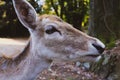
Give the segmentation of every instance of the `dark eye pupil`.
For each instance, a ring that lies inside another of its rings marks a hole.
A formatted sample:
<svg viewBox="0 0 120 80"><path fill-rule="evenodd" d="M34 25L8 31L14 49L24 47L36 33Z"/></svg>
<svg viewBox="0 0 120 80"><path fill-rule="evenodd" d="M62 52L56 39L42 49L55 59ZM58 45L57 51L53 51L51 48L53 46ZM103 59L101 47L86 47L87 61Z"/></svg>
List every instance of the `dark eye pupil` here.
<svg viewBox="0 0 120 80"><path fill-rule="evenodd" d="M50 28L46 30L47 35L48 34L51 34L57 31L57 29L52 26L50 26Z"/></svg>

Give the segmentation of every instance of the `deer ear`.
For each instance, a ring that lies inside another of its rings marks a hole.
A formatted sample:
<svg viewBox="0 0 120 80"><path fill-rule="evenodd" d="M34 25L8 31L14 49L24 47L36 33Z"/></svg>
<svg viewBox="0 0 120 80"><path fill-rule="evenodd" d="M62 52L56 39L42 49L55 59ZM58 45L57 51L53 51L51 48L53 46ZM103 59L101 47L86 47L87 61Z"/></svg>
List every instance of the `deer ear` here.
<svg viewBox="0 0 120 80"><path fill-rule="evenodd" d="M17 13L18 18L23 25L27 28L30 29L30 28L33 29L36 27L36 16L37 18L36 14L37 16L35 9L25 0L11 0L13 1L13 5L15 9L16 15Z"/></svg>

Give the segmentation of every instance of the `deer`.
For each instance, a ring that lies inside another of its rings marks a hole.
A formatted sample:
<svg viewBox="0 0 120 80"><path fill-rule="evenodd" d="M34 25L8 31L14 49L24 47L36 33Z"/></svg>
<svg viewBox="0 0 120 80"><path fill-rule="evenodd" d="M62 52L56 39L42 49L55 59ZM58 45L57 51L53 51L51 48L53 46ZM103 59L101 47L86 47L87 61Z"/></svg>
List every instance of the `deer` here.
<svg viewBox="0 0 120 80"><path fill-rule="evenodd" d="M54 60L55 61L60 61L73 62L78 60L81 61L95 61L99 55L100 56L102 54L105 48L105 45L98 39L90 36L76 29L70 24L64 21L60 18L54 15L37 15L36 11L35 10L29 2L25 0L12 0L15 11L17 16L19 20L28 30L30 34L30 38L28 43L23 51L17 56L13 58L8 58L0 57L0 80L34 80L38 74L42 72L43 70L48 68Z"/></svg>

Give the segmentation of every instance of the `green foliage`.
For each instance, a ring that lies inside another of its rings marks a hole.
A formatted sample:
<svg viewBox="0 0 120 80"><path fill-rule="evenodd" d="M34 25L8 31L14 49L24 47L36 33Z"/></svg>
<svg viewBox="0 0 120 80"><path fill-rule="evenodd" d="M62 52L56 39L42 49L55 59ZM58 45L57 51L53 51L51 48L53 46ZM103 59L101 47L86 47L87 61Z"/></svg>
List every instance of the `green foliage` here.
<svg viewBox="0 0 120 80"><path fill-rule="evenodd" d="M82 30L82 27L87 25L89 16L88 15L89 4L89 0L45 0L45 2L43 4L39 5L39 1L41 0L28 0L32 5L35 9L39 15L44 14L55 14L74 26L76 28L80 30ZM12 0L0 0L0 36L9 37L21 36L28 35L28 32L27 31L19 21L17 18L16 14L12 5Z"/></svg>
<svg viewBox="0 0 120 80"><path fill-rule="evenodd" d="M46 13L49 14L57 14L55 15L59 16L66 21L71 24L76 28L80 30L82 30L82 27L86 26L88 22L89 15L88 14L89 4L89 0L45 0L45 4L43 4L41 8L42 8L42 10L40 14L42 13L42 14Z"/></svg>
<svg viewBox="0 0 120 80"><path fill-rule="evenodd" d="M89 33L90 35L101 39L101 38L105 40L103 41L107 44L108 48L113 47L114 45L114 41L118 39L120 39L120 14L119 16L120 11L118 6L120 5L119 0L109 0L109 2L105 0L91 0L90 5L90 17L91 15L90 20ZM113 6L114 4L114 8Z"/></svg>
<svg viewBox="0 0 120 80"><path fill-rule="evenodd" d="M54 9L52 8L50 0L45 0L45 3L42 7L42 14L55 14Z"/></svg>
<svg viewBox="0 0 120 80"><path fill-rule="evenodd" d="M106 45L106 49L113 49L111 48L115 47L116 40L115 37L112 37L107 40L107 38L104 38L103 35L99 35L98 33L97 37Z"/></svg>
<svg viewBox="0 0 120 80"><path fill-rule="evenodd" d="M110 43L106 44L106 47L109 49L113 49L111 48L115 47L115 39L114 41L110 41Z"/></svg>

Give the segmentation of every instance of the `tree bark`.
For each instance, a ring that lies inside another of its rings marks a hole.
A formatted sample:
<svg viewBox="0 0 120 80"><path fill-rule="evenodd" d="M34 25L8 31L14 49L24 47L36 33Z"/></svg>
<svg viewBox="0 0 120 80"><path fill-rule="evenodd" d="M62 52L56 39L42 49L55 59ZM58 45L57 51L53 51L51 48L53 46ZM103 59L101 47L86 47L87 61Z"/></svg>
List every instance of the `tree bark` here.
<svg viewBox="0 0 120 80"><path fill-rule="evenodd" d="M104 39L106 43L108 43L112 40L115 39L119 39L120 37L120 7L119 9L120 5L119 7L120 4L120 0L91 0L90 3L90 20L89 33L92 37L93 36L97 37L101 39Z"/></svg>
<svg viewBox="0 0 120 80"><path fill-rule="evenodd" d="M120 80L120 68L119 70L120 66L120 53L119 55L120 51L120 42L119 40L119 45L115 45L117 46L115 47L111 50L106 50L108 51L104 52L104 54L102 58L99 62L92 64L91 69L91 71L97 74L101 77L102 77L103 80Z"/></svg>
<svg viewBox="0 0 120 80"><path fill-rule="evenodd" d="M88 29L89 29L89 34L92 36L98 37L100 39L104 40L106 44L107 43L113 42L112 41L120 38L120 0L90 0L90 25ZM100 61L94 64L92 64L91 71L92 71L99 75L104 79L102 80L106 79L104 80L120 80L120 68L119 70L120 66L120 40L116 46L115 44L115 47L111 50L106 50L108 51L104 52L103 57Z"/></svg>

